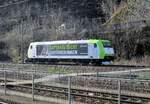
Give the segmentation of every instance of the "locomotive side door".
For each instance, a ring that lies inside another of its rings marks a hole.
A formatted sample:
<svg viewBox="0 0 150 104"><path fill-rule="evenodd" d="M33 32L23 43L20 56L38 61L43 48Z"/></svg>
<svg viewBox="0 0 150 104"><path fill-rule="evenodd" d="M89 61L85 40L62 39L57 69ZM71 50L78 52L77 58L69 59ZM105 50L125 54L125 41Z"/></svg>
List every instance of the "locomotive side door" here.
<svg viewBox="0 0 150 104"><path fill-rule="evenodd" d="M95 44L89 44L89 50L88 48L89 54L89 58L92 59L97 59L97 52L98 54L97 49L97 44L93 43Z"/></svg>
<svg viewBox="0 0 150 104"><path fill-rule="evenodd" d="M33 43L32 45L31 43L28 49L28 58L34 58L35 56L35 51Z"/></svg>
<svg viewBox="0 0 150 104"><path fill-rule="evenodd" d="M32 54L33 58L36 58L37 54L36 56L36 45L32 45Z"/></svg>
<svg viewBox="0 0 150 104"><path fill-rule="evenodd" d="M98 47L96 43L94 43L93 46L93 51L94 59L98 59Z"/></svg>

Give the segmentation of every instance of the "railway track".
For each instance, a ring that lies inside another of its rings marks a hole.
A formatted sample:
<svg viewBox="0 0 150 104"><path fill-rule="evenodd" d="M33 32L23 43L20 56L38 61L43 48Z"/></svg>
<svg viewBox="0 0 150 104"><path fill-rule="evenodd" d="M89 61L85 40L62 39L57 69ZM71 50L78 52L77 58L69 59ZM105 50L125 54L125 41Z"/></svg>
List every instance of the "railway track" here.
<svg viewBox="0 0 150 104"><path fill-rule="evenodd" d="M0 104L19 104L21 103L12 102L14 101L0 99Z"/></svg>
<svg viewBox="0 0 150 104"><path fill-rule="evenodd" d="M99 104L101 102L113 102L113 104L117 103L118 101L118 91L111 92L111 93L106 91L102 91L102 90L97 91L86 89L75 88L71 88L70 92L71 98L72 100L83 103L94 104ZM64 87L56 86L53 86L39 85L35 87L34 92L37 95L39 95L47 97L53 97L61 99L68 99L68 88ZM150 96L138 96L142 93L137 93L136 95L132 94L134 92L130 92L130 94L124 93L121 94L121 104L145 104L149 102L150 102ZM32 93L32 85L8 85L7 88L9 90L18 91L26 93Z"/></svg>
<svg viewBox="0 0 150 104"><path fill-rule="evenodd" d="M83 73L90 72L97 72L106 71L104 72L113 71L121 71L125 70L138 69L150 68L150 66L140 65L109 65L93 66L83 66L77 65L65 64L61 64L55 65L57 64L51 65L35 64L13 64L11 63L7 64L9 63L1 64L0 62L0 70L5 70L3 69L8 70L6 69L11 70L13 69L17 71L18 70L22 70L30 72L33 72L35 70L41 72L39 73L46 72L44 73L49 72L50 72L50 69L57 70L54 72L59 73L63 73L63 71L65 71L73 73L78 73L85 72Z"/></svg>
<svg viewBox="0 0 150 104"><path fill-rule="evenodd" d="M32 78L32 73L36 71L33 71L36 69L37 74L37 78L39 78L45 76L49 71L48 69L52 67L57 70L57 69L61 70L63 69L67 70L65 73L69 75L71 73L66 72L69 70L74 70L70 72L72 73L76 73L101 72L120 71L135 69L137 70L139 69L150 68L150 66L138 65L111 65L93 66L89 66L69 65L63 65L65 64L57 65L44 65L38 64L40 65L34 64L36 65L26 64L10 64L6 63L4 64L0 64L0 75L3 79L4 78L3 74L4 75L3 71L7 72L8 78L6 79L12 78L16 79L16 77L13 77L17 75L17 77L17 79L26 80L31 80ZM111 89L103 90L103 86L100 86L102 87L96 87L100 89L98 90L88 89L81 87L83 88L77 88L71 87L70 93L71 95L71 99L74 101L83 103L94 104L99 104L103 102L105 102L103 104L107 103L107 102L115 104L118 102L118 90L116 89ZM68 95L69 95L68 91L68 87L61 86L57 86L43 85L44 82L39 83L35 85L34 91L35 95L40 95L46 97L50 97L60 99L68 100ZM150 102L150 95L146 96L145 97L144 92L150 92L149 89L144 88L143 92L135 92L131 90L126 90L122 91L121 96L121 104L147 104L147 102ZM8 85L10 84L6 85L8 92L9 90L13 91L26 93L31 94L32 94L32 84L26 84L18 85L20 84L12 85ZM96 89L97 88L93 86L99 86L101 85L96 85L100 83L103 85L103 84L100 79L99 81L101 81L98 83L97 81L98 79L94 77L90 77L92 78L85 81L87 81L86 83L90 83L93 85L88 85L89 88L91 86ZM85 84L84 82L84 78L77 76L78 79L74 79L73 83L77 84L78 81L79 86L83 84ZM68 76L64 77L58 80L64 81L64 82L60 84L66 83L65 84L67 83L66 78ZM104 80L106 84L111 85L109 86L114 85L109 81L111 80ZM2 80L0 80L1 83L5 82ZM93 83L94 80L94 85Z"/></svg>
<svg viewBox="0 0 150 104"><path fill-rule="evenodd" d="M0 63L0 67L6 66L9 67L20 67L18 66L22 67L22 66L26 67L29 66L27 67L36 66L44 66L42 67L49 66L47 67L56 66L66 66L66 67L70 66L75 67L73 66L77 67L75 66L86 67L88 66L89 67L117 67L132 68L150 68L150 65L124 65L126 64L118 65L120 64L116 65L112 64L108 65L89 65L85 64L87 65L82 65L71 63L62 63L52 64L48 63L50 64L45 63L44 65L44 63L34 64L20 64L6 63Z"/></svg>

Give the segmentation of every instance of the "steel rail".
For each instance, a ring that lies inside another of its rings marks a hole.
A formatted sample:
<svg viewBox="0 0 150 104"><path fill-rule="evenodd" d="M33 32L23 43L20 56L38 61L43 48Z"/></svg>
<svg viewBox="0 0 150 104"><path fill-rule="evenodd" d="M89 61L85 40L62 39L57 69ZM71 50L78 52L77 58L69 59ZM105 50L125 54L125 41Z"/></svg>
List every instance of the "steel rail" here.
<svg viewBox="0 0 150 104"><path fill-rule="evenodd" d="M78 66L83 67L88 67L86 66L90 67L94 67L92 68L97 67L115 67L130 68L150 68L150 65L128 65L122 64L118 65L120 64L116 65L112 64L113 65L84 65L70 64L72 63L68 64L69 63L65 64L66 63L60 64L43 64L45 63L39 64L20 64L6 63L0 63L0 67L4 66L2 65L9 67L7 66L16 68L21 67L27 67L42 66L44 67L49 66L47 67L56 66L65 66L63 67L67 66L65 67L71 67L69 66L73 67L77 66L78 68Z"/></svg>
<svg viewBox="0 0 150 104"><path fill-rule="evenodd" d="M116 102L118 101L118 97L117 93L112 93L92 91L93 90L77 89L71 88L71 96L76 97L88 98L90 99L101 100L99 99L104 100L114 101ZM50 86L42 86L44 85L40 86L39 84L38 88L36 88L34 89L36 93L36 94L43 95L39 93L42 91L43 92L44 90L45 95L43 96L49 96L52 95L47 93L56 93L56 95L58 94L62 94L66 96L68 95L68 89L66 88ZM121 102L124 103L138 104L142 104L143 102L141 101L150 101L150 98L148 97L143 97L136 95L135 96L129 95L121 94ZM13 86L12 85L10 86L11 85L7 86L8 89L13 90L26 92L27 91L32 90L32 86L17 85ZM24 90L24 91L22 90L23 88ZM74 100L76 100L75 98ZM140 101L142 102L139 102Z"/></svg>

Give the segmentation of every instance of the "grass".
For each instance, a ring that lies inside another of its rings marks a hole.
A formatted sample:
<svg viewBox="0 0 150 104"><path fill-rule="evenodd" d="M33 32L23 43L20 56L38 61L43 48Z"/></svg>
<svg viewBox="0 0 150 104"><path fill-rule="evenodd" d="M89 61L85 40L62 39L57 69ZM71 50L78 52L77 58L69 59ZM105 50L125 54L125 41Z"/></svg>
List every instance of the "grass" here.
<svg viewBox="0 0 150 104"><path fill-rule="evenodd" d="M103 77L116 78L123 78L127 79L125 78L129 79L129 78L143 80L150 80L150 71L144 71L140 72L131 72L131 77L129 73L127 74L101 74L103 75L99 74L98 77Z"/></svg>
<svg viewBox="0 0 150 104"><path fill-rule="evenodd" d="M139 75L138 79L150 80L150 71L145 71L137 73L138 77Z"/></svg>
<svg viewBox="0 0 150 104"><path fill-rule="evenodd" d="M146 55L145 57L139 58L133 58L130 60L123 59L119 60L115 60L113 63L113 64L120 65L120 64L123 65L121 64L126 65L150 65L150 61L148 60L150 60L150 56Z"/></svg>

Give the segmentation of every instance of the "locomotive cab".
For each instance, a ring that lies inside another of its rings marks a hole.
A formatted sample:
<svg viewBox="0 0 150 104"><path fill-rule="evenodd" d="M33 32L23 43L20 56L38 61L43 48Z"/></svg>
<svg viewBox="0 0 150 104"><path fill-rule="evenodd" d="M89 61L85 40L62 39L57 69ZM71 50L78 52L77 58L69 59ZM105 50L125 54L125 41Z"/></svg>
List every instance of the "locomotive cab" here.
<svg viewBox="0 0 150 104"><path fill-rule="evenodd" d="M103 59L108 60L114 60L114 56L115 52L114 54L114 48L112 46L111 42L107 40L102 40L103 48L104 46L105 58Z"/></svg>
<svg viewBox="0 0 150 104"><path fill-rule="evenodd" d="M34 44L32 42L29 46L28 51L28 58L31 59L35 57L35 49L36 49Z"/></svg>

